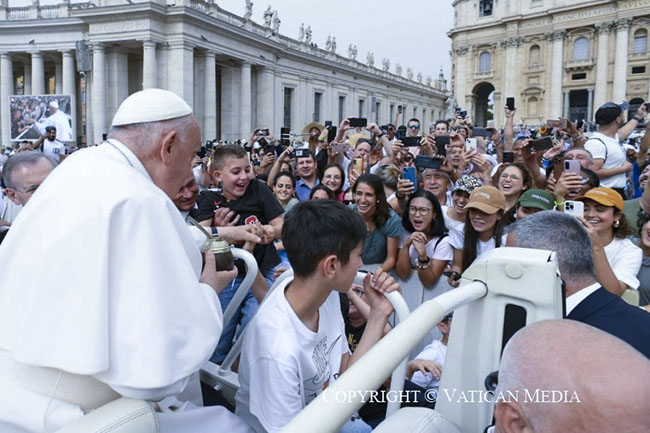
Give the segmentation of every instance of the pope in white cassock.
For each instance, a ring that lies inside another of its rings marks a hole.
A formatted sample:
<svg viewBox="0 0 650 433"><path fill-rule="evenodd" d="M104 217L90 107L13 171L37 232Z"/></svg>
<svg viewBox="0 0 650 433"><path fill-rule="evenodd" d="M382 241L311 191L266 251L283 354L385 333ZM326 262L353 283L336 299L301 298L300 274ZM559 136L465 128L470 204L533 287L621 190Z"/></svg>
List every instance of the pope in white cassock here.
<svg viewBox="0 0 650 433"><path fill-rule="evenodd" d="M207 255L205 269L201 274L201 256L195 240L171 199L191 174L191 162L200 144L200 130L189 106L173 93L158 89L149 89L129 96L116 112L107 143L77 152L49 175L19 215L0 249L3 271L0 277L0 432L52 432L82 418L87 413L122 396L150 401L157 413L160 432L249 432L248 425L222 407L198 407L201 403L197 372L216 347L222 327L222 311L217 295L235 275L236 271L216 272L213 257Z"/></svg>

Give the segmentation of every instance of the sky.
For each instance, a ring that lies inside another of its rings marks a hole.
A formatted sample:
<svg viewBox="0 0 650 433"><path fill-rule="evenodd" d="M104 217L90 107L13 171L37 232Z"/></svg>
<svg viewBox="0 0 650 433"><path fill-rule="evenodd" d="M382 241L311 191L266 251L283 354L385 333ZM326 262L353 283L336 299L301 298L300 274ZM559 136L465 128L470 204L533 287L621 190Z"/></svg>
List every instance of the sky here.
<svg viewBox="0 0 650 433"><path fill-rule="evenodd" d="M357 59L365 63L367 52L374 52L375 67L381 68L382 58L389 58L393 73L397 62L401 64L404 76L408 67L413 69L415 78L420 71L425 79L429 74L435 81L442 66L449 88L451 64L449 53L451 41L446 34L453 25L453 9L451 0L365 0L361 1L341 0L273 0L252 0L254 4L252 20L263 25L263 13L269 4L276 10L281 21L280 33L297 39L300 24L310 25L312 29L312 41L323 49L329 33L337 39L337 53L347 57L349 43L356 45L358 52ZM240 16L245 13L245 0L215 0L219 7Z"/></svg>

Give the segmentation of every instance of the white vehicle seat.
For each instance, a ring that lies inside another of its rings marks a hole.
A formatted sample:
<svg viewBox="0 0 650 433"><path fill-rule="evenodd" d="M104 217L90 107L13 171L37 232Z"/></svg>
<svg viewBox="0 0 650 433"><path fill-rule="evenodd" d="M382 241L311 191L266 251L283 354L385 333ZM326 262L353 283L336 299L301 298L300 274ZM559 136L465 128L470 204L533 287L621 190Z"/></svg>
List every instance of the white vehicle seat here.
<svg viewBox="0 0 650 433"><path fill-rule="evenodd" d="M455 425L443 417L439 412L427 408L415 407L408 407L401 409L381 423L378 427L373 430L373 433L392 433L399 432L422 433L461 433Z"/></svg>
<svg viewBox="0 0 650 433"><path fill-rule="evenodd" d="M148 402L141 400L137 400L125 398L120 398L98 408L90 412L75 422L57 431L59 433L159 433L159 428L158 423L153 409Z"/></svg>

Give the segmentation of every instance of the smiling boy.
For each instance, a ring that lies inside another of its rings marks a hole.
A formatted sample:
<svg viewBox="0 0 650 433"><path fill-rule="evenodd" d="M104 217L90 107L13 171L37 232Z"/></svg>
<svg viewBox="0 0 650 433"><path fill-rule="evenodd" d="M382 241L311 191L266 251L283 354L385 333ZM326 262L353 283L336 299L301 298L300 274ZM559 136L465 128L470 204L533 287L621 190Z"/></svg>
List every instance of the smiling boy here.
<svg viewBox="0 0 650 433"><path fill-rule="evenodd" d="M364 333L354 353L350 355L340 308L339 292L345 293L351 285L361 264L361 250L366 231L365 224L355 212L341 204L330 200L313 200L301 203L285 215L282 237L295 276L277 287L267 298L250 324L244 339L239 370L240 389L237 394L236 414L244 419L258 432L273 432L279 430L382 337L392 306L381 293L400 289L393 278L379 270L364 279L364 291L371 310Z"/></svg>

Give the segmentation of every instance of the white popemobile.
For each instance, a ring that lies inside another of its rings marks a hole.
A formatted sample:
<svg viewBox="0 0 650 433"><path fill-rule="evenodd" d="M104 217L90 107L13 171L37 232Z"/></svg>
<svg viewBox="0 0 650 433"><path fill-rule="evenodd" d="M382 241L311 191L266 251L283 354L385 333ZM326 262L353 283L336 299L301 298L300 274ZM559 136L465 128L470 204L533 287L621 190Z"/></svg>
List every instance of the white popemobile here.
<svg viewBox="0 0 650 433"><path fill-rule="evenodd" d="M450 334L445 368L435 409L410 407L400 409L397 399L388 405L387 418L373 431L381 433L396 432L467 433L482 432L493 423L493 404L488 391L493 389L494 373L498 370L502 350L509 338L519 329L533 322L563 317L563 297L555 253L549 251L514 248L499 248L483 255L464 273L460 287L422 303L410 315L404 298L394 292L387 295L395 308L398 325L287 425L281 432L336 432L369 397L367 390L375 390L392 372L391 391L399 391L403 383L408 355L448 312L454 311L454 323ZM159 432L152 410L146 402L121 398L86 415L76 423L58 431L62 433L77 433L93 431L110 431L114 433L155 433ZM232 405L238 385L237 375L229 369L239 353L242 339L240 338L220 367L208 362L202 371L202 381L218 389ZM409 279L402 291L412 293L425 290L413 282L418 279ZM287 278L293 278L288 270L276 282L271 290ZM246 260L249 271L256 266ZM243 284L239 291L244 292L249 288ZM357 278L362 279L365 274L359 273Z"/></svg>

